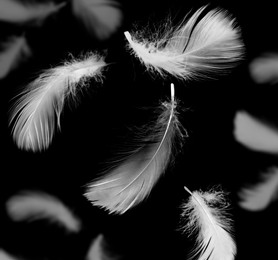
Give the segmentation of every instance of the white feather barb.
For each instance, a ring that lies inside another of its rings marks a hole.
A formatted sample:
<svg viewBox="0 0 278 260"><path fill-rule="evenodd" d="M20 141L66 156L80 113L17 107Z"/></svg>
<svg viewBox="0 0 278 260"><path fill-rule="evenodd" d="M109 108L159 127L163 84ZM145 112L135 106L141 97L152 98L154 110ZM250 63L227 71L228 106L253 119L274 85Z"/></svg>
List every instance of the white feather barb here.
<svg viewBox="0 0 278 260"><path fill-rule="evenodd" d="M10 0L0 0L0 20L7 22L16 23L23 23L32 21L37 20L42 20L53 13L58 11L67 4L64 2L57 4L53 2L35 3L23 3L22 1Z"/></svg>
<svg viewBox="0 0 278 260"><path fill-rule="evenodd" d="M12 130L13 137L18 147L25 150L40 151L47 148L51 142L56 125L60 129L60 116L66 99L70 96L74 97L77 93L79 89L83 89L86 85L86 80L92 76L97 82L102 80L101 73L105 65L103 58L95 54L88 54L87 56L79 60L74 60L65 64L48 70L40 75L36 80L31 83L16 102L11 112L10 124L14 123Z"/></svg>
<svg viewBox="0 0 278 260"><path fill-rule="evenodd" d="M243 208L250 211L260 211L265 209L274 201L278 199L278 167L274 167L270 168L268 172L262 175L261 182L254 185L250 185L246 187L241 189L238 196L242 199L238 204Z"/></svg>
<svg viewBox="0 0 278 260"><path fill-rule="evenodd" d="M182 205L182 216L188 223L183 227L183 231L187 233L191 236L197 234L196 248L192 251L189 259L193 259L198 258L198 260L230 260L234 259L236 252L236 246L230 232L232 228L231 221L227 216L226 210L229 205L225 198L223 191L211 191L207 192L197 191L192 192L187 188L185 187L186 191L191 194L189 201Z"/></svg>
<svg viewBox="0 0 278 260"><path fill-rule="evenodd" d="M97 180L88 185L87 192L84 194L93 204L109 210L110 213L115 213L122 214L145 199L150 193L152 188L158 180L161 175L165 170L170 160L173 149L174 138L178 138L180 143L183 136L182 127L178 121L176 109L176 102L174 96L174 87L172 83L171 88L171 101L162 103L162 111L154 125L145 127L140 135L138 144L135 149L117 165ZM145 134L151 131L151 134Z"/></svg>
<svg viewBox="0 0 278 260"><path fill-rule="evenodd" d="M64 227L67 231L72 232L76 232L80 231L81 227L81 223L79 219L59 200L55 197L46 193L40 192L36 192L26 191L13 196L7 201L6 206L7 212L10 217L13 221L32 221L41 219L45 219L55 223L59 224Z"/></svg>
<svg viewBox="0 0 278 260"><path fill-rule="evenodd" d="M165 28L161 28L162 34L154 39L149 40L142 37L139 32L134 33L124 32L125 36L128 41L128 47L134 55L138 57L142 63L146 66L149 71L154 72L158 72L162 77L166 77L167 73L181 79L186 79L198 77L212 77L221 70L222 74L227 69L232 67L242 58L243 44L240 38L239 28L235 26L235 20L230 17L227 12L220 9L216 9L209 11L206 15L201 18L201 15L206 7L206 5L196 11L187 21L183 21L177 28L170 28L166 23Z"/></svg>

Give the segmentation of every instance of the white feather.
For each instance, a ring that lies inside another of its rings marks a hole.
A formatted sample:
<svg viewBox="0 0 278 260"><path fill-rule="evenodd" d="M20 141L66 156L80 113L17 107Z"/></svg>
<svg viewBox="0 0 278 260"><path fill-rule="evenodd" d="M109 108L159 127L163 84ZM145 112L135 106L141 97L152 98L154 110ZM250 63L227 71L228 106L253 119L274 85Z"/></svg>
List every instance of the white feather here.
<svg viewBox="0 0 278 260"><path fill-rule="evenodd" d="M236 113L234 120L234 133L235 140L249 149L260 152L278 154L278 130L259 120L255 118L246 112L242 111Z"/></svg>
<svg viewBox="0 0 278 260"><path fill-rule="evenodd" d="M13 196L6 202L6 206L7 212L10 217L13 221L32 221L41 219L45 219L59 224L71 232L76 232L80 231L81 227L81 223L79 219L59 200L55 197L46 193L40 192L36 192L26 191Z"/></svg>
<svg viewBox="0 0 278 260"><path fill-rule="evenodd" d="M227 216L226 208L229 206L222 191L211 191L207 192L197 191L192 192L185 187L185 188L191 195L188 202L182 205L182 217L186 219L187 223L183 228L183 231L188 233L191 236L197 234L196 248L192 251L189 259L194 259L198 257L198 260L233 260L236 254L236 246L230 232L232 228L231 221Z"/></svg>
<svg viewBox="0 0 278 260"><path fill-rule="evenodd" d="M193 14L191 18L176 28L166 27L162 29L162 36L150 40L142 38L139 32L133 33L126 32L124 33L129 43L129 47L132 53L139 58L149 71L158 72L161 76L165 77L168 73L176 77L183 79L193 78L197 76L206 77L211 77L220 70L223 72L228 68L233 67L235 62L242 58L243 45L240 39L239 29L235 27L235 21L228 16L226 12L219 9L211 10L201 19L201 15L206 7L202 7Z"/></svg>
<svg viewBox="0 0 278 260"><path fill-rule="evenodd" d="M278 81L278 54L276 53L268 53L255 58L255 59L251 61L249 65L249 69L251 77L256 83L261 84L276 84Z"/></svg>
<svg viewBox="0 0 278 260"><path fill-rule="evenodd" d="M16 258L10 254L5 251L5 250L0 248L0 260L16 260L21 258Z"/></svg>
<svg viewBox="0 0 278 260"><path fill-rule="evenodd" d="M65 3L67 2L62 2L58 4L55 3L50 1L51 2L37 3L28 3L20 1L12 0L1 0L0 3L0 20L13 23L23 23L35 20L42 20L53 13L58 11L67 4Z"/></svg>
<svg viewBox="0 0 278 260"><path fill-rule="evenodd" d="M65 99L70 95L74 97L78 91L77 85L82 89L86 84L86 79L93 77L97 80L101 80L101 72L105 64L103 58L94 54L91 54L80 60L74 60L52 69L50 69L40 75L40 77L30 84L15 104L11 114L10 124L14 122L14 125L12 130L14 139L16 142L18 147L23 149L35 151L46 149L49 145L51 143L56 124L60 129L60 115L64 105Z"/></svg>
<svg viewBox="0 0 278 260"><path fill-rule="evenodd" d="M106 39L109 37L118 29L122 22L123 17L122 16L122 12L120 8L120 4L113 0L72 0L73 8L73 12L76 16L78 18L83 22L89 33L93 34L98 38L102 40Z"/></svg>
<svg viewBox="0 0 278 260"><path fill-rule="evenodd" d="M251 211L258 211L263 210L269 206L274 200L277 200L278 196L278 169L277 167L273 167L267 173L262 175L262 179L261 182L260 182L255 185L250 185L244 188L239 192L239 198L240 196L241 200L239 203L240 206L245 209Z"/></svg>
<svg viewBox="0 0 278 260"><path fill-rule="evenodd" d="M22 62L28 58L31 54L31 51L28 45L24 36L13 36L8 39L3 45L3 49L0 54L0 79L4 78L6 76Z"/></svg>
<svg viewBox="0 0 278 260"><path fill-rule="evenodd" d="M161 175L165 170L171 157L173 142L174 138L179 138L179 141L183 137L182 128L178 121L175 109L176 105L174 98L174 88L172 83L171 88L172 98L170 102L164 102L162 106L162 111L154 125L149 126L143 129L140 140L136 147L135 151L129 152L127 156L117 165L110 171L105 174L97 180L90 184L85 195L93 204L107 209L111 213L116 212L122 214L145 199L150 193L152 188L158 180ZM151 135L146 133L151 131Z"/></svg>

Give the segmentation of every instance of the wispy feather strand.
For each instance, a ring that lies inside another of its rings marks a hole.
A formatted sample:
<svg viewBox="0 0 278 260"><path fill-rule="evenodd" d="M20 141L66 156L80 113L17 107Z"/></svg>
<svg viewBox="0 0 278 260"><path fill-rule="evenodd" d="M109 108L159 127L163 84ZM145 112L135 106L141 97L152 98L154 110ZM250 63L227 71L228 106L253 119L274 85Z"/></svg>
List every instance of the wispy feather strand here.
<svg viewBox="0 0 278 260"><path fill-rule="evenodd" d="M43 73L33 82L32 82L22 94L15 104L11 112L10 124L14 123L12 130L14 140L19 148L34 151L39 151L47 148L51 142L56 125L60 129L60 117L66 98L70 96L74 98L78 91L86 86L86 80L91 77L98 81L102 80L101 73L105 65L103 58L95 54L89 54L84 58L67 62L63 65L50 69Z"/></svg>
<svg viewBox="0 0 278 260"><path fill-rule="evenodd" d="M139 32L134 33L124 32L129 44L128 47L134 55L138 57L142 63L146 66L149 71L154 72L158 72L163 78L170 74L184 80L197 77L215 77L219 71L225 72L225 70L234 66L236 62L242 59L243 48L243 44L240 38L239 28L235 24L235 20L230 17L227 12L220 9L215 9L208 12L205 16L201 17L206 5L196 11L189 19L184 21L176 28L172 28L166 25L159 37L149 40L142 37Z"/></svg>
<svg viewBox="0 0 278 260"><path fill-rule="evenodd" d="M184 135L183 129L177 118L176 103L174 96L174 86L171 84L171 89L172 97L170 102L164 102L162 105L162 111L154 125L146 126L140 135L139 141L136 149L128 153L129 155L124 158L119 164L114 166L112 170L107 172L101 177L89 185L85 195L93 204L109 210L110 213L117 213L122 214L145 199L150 193L153 187L161 175L165 170L171 158L174 146L174 139L177 138L181 142Z"/></svg>
<svg viewBox="0 0 278 260"><path fill-rule="evenodd" d="M192 251L189 259L208 260L230 260L234 259L236 252L236 246L230 232L232 228L231 221L227 216L226 210L229 205L225 198L223 191L211 191L207 192L197 191L192 192L187 188L185 187L186 191L191 194L189 201L182 205L182 217L187 223L182 229L191 236L196 234L197 239L196 246Z"/></svg>

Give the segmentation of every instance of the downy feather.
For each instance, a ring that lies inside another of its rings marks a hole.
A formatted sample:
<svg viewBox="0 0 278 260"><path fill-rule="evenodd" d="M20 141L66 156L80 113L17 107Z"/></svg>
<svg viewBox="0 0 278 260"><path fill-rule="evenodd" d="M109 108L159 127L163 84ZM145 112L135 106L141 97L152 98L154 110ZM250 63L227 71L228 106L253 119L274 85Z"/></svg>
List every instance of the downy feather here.
<svg viewBox="0 0 278 260"><path fill-rule="evenodd" d="M22 94L15 104L11 113L10 124L14 123L12 130L13 137L18 147L22 149L36 151L40 151L47 148L51 142L56 126L60 127L60 116L66 99L70 96L75 97L79 88L84 88L86 85L86 80L90 77L94 77L95 80L100 81L102 80L101 73L105 65L103 58L94 54L88 54L87 56L79 60L74 60L65 64L48 70L40 75L36 80L32 82Z"/></svg>
<svg viewBox="0 0 278 260"><path fill-rule="evenodd" d="M66 2L62 2L58 4L53 2L35 3L28 3L20 1L14 0L0 0L0 20L3 21L13 23L24 23L36 20L42 20L53 13L58 11L67 4Z"/></svg>
<svg viewBox="0 0 278 260"><path fill-rule="evenodd" d="M5 249L0 248L0 260L20 260L23 258L19 258L12 255L4 250Z"/></svg>
<svg viewBox="0 0 278 260"><path fill-rule="evenodd" d="M267 153L274 154L278 154L278 130L252 116L248 113L244 111L238 111L235 116L234 121L234 132L233 132L235 140L247 148L254 151Z"/></svg>
<svg viewBox="0 0 278 260"><path fill-rule="evenodd" d="M278 167L269 168L269 172L263 174L260 182L254 185L250 185L244 188L239 192L239 196L241 200L239 203L240 206L245 209L251 211L258 211L266 209L272 202L278 199Z"/></svg>
<svg viewBox="0 0 278 260"><path fill-rule="evenodd" d="M24 36L13 36L8 39L3 45L3 49L0 54L0 79L4 78L23 61L26 59L31 55L31 51L28 45Z"/></svg>
<svg viewBox="0 0 278 260"><path fill-rule="evenodd" d="M162 111L154 125L145 127L140 135L138 144L136 149L131 152L117 165L98 179L87 186L87 191L84 195L91 201L93 205L99 206L106 209L111 213L115 213L122 214L145 199L150 194L151 190L162 174L165 170L170 160L174 144L174 139L177 137L180 143L183 136L183 129L178 120L176 109L176 102L174 96L174 87L172 83L171 88L171 101L162 103ZM145 134L151 130L151 134Z"/></svg>
<svg viewBox="0 0 278 260"><path fill-rule="evenodd" d="M81 227L81 223L79 219L59 200L53 196L43 192L39 192L25 191L13 196L7 201L6 206L7 212L10 217L13 221L31 221L43 219L59 224L64 227L67 231L72 232L76 232L80 231Z"/></svg>
<svg viewBox="0 0 278 260"><path fill-rule="evenodd" d="M120 8L120 4L113 0L72 0L73 13L75 14L77 18L81 20L87 29L90 34L94 35L101 40L104 40L111 36L119 27L121 25L123 17L122 16L122 12Z"/></svg>
<svg viewBox="0 0 278 260"><path fill-rule="evenodd" d="M240 38L239 28L235 26L235 20L230 17L227 12L220 9L215 9L208 12L205 16L201 16L206 6L197 10L189 19L184 21L176 28L172 28L166 25L162 30L162 34L154 39L149 40L142 37L139 32L133 33L126 32L124 33L128 41L128 47L134 55L138 57L142 63L146 66L149 71L154 72L158 72L163 78L169 74L184 80L197 77L212 77L221 70L222 74L227 69L232 67L242 58L243 44Z"/></svg>
<svg viewBox="0 0 278 260"><path fill-rule="evenodd" d="M196 235L197 240L196 243L196 247L192 251L189 259L208 260L230 260L234 259L236 252L236 246L231 234L232 225L231 223L231 219L228 218L226 210L229 205L225 198L223 191L216 191L212 190L208 192L196 191L192 192L187 188L185 187L186 191L191 194L189 201L182 205L182 217L187 223L182 229L191 236Z"/></svg>

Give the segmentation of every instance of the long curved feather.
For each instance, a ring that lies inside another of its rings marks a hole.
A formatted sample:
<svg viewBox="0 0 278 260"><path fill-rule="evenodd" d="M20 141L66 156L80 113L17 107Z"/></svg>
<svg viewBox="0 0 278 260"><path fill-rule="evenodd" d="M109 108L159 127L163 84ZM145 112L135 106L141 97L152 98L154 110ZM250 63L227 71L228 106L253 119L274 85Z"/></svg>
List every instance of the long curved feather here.
<svg viewBox="0 0 278 260"><path fill-rule="evenodd" d="M236 252L236 245L230 233L232 228L230 219L226 215L226 209L228 204L222 191L211 191L207 192L197 191L192 192L187 188L185 187L186 191L191 194L189 201L182 205L182 217L188 219L187 224L183 227L183 231L188 233L190 236L198 232L197 237L196 248L192 250L190 259L194 259L198 256L198 260L230 260L234 259Z"/></svg>
<svg viewBox="0 0 278 260"><path fill-rule="evenodd" d="M93 77L100 82L101 78L101 74L102 70L105 65L103 58L95 54L89 54L83 59L67 62L63 65L48 70L40 75L35 81L30 84L15 104L11 113L10 124L14 123L12 131L14 140L19 148L34 151L40 151L47 148L51 142L56 124L60 129L60 117L65 101L68 96L74 97L78 91L77 86L83 88L86 84L86 79Z"/></svg>
<svg viewBox="0 0 278 260"><path fill-rule="evenodd" d="M254 185L250 185L240 190L239 195L241 199L239 205L243 208L250 211L260 211L266 209L273 201L278 199L278 167L270 168L268 172L262 175L262 181Z"/></svg>
<svg viewBox="0 0 278 260"><path fill-rule="evenodd" d="M162 30L161 36L151 40L144 39L139 32L133 33L126 32L124 33L128 41L128 47L134 55L138 57L143 64L152 72L158 72L163 78L169 74L181 79L185 79L199 77L213 77L218 71L225 72L225 69L233 67L235 62L239 61L242 57L243 48L243 44L240 38L239 29L235 27L235 20L230 17L226 12L219 9L215 9L208 12L202 19L201 16L206 6L199 9L185 23L184 21L176 28L172 28L166 25Z"/></svg>
<svg viewBox="0 0 278 260"><path fill-rule="evenodd" d="M17 23L23 23L35 20L40 20L44 19L48 16L55 12L59 11L60 9L66 5L66 2L62 2L58 4L57 4L53 2L35 3L29 4L31 3L22 3L21 1L11 0L1 0L0 3L0 20L8 22Z"/></svg>
<svg viewBox="0 0 278 260"><path fill-rule="evenodd" d="M122 12L120 8L120 4L114 0L72 0L72 4L73 12L76 16L78 18L82 21L89 33L94 35L101 40L104 40L111 36L119 27L121 25L123 17L122 16Z"/></svg>
<svg viewBox="0 0 278 260"><path fill-rule="evenodd" d="M15 221L29 221L33 220L44 219L57 223L66 228L66 230L72 232L76 232L80 231L81 227L81 223L79 219L59 200L53 196L43 192L39 192L25 191L13 196L6 202L6 206L7 212L11 219Z"/></svg>
<svg viewBox="0 0 278 260"><path fill-rule="evenodd" d="M88 185L88 189L85 195L93 204L109 210L110 213L116 212L122 214L145 199L150 193L152 188L158 180L161 175L165 170L170 160L172 151L173 141L176 137L180 139L183 137L182 128L177 118L176 111L176 102L174 98L174 87L172 83L171 88L172 98L170 102L164 102L162 105L163 111L159 116L155 125L143 130L153 131L149 136L143 136L143 144L139 143L135 151L122 160L124 161L117 166L98 180Z"/></svg>

